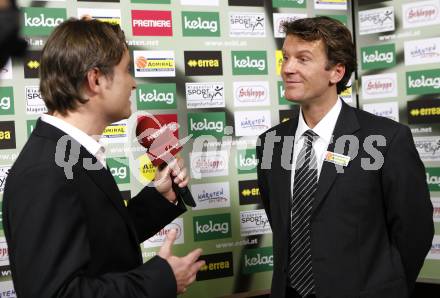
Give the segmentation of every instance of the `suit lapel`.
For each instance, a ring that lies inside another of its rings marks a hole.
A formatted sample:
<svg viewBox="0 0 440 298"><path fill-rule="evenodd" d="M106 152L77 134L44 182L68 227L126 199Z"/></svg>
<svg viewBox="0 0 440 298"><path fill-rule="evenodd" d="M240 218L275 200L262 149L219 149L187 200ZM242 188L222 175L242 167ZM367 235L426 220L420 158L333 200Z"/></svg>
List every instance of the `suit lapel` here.
<svg viewBox="0 0 440 298"><path fill-rule="evenodd" d="M344 135L351 135L357 131L360 127L356 116L353 108L349 106L344 102L342 100L342 108L334 129L333 138L330 143L327 150L331 152L335 152L335 146L336 142L338 138ZM338 173L334 164L329 162L324 161L322 167L318 183L318 188L315 194L315 198L312 209L312 216L316 211L317 209L324 200L328 192L331 188L334 183ZM344 152L336 152L337 153L344 154Z"/></svg>

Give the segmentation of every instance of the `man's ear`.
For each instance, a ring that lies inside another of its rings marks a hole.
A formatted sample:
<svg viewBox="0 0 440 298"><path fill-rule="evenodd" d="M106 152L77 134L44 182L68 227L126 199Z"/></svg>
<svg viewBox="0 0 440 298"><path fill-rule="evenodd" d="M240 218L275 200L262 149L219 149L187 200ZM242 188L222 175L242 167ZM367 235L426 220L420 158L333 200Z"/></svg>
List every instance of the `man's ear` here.
<svg viewBox="0 0 440 298"><path fill-rule="evenodd" d="M100 80L102 75L98 68L93 68L87 72L85 83L86 92L98 93L99 92L101 87L101 83Z"/></svg>
<svg viewBox="0 0 440 298"><path fill-rule="evenodd" d="M330 82L330 83L335 84L336 84L340 81L341 81L345 74L345 67L343 64L339 63L332 67L331 73Z"/></svg>

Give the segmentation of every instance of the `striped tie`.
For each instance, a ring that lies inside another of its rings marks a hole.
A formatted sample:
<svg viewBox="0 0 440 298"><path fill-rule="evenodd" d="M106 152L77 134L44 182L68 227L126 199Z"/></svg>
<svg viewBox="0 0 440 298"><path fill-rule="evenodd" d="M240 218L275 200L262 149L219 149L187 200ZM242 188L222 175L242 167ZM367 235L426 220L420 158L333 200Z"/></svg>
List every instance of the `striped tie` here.
<svg viewBox="0 0 440 298"><path fill-rule="evenodd" d="M302 135L306 138L304 144L298 156L295 169L294 184L292 193L291 214L290 247L289 248L290 252L289 267L289 277L290 285L303 297L314 292L314 279L312 269L310 232L310 219L314 196L317 186L317 167L316 156L312 147L313 142L317 135L312 130L308 130Z"/></svg>

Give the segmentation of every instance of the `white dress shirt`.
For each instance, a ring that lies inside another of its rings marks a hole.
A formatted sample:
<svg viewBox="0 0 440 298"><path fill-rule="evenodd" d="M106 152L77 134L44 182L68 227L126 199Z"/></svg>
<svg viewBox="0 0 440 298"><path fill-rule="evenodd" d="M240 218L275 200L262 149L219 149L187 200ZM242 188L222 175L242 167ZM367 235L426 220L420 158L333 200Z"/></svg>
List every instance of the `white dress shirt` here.
<svg viewBox="0 0 440 298"><path fill-rule="evenodd" d="M303 136L304 132L310 129L318 135L312 146L316 156L317 162L317 174L319 179L325 155L329 144L338 118L342 107L342 103L340 97L335 104L330 110L319 122L316 126L312 129L307 125L303 117L301 108L300 111L298 125L295 135L294 144L293 161L291 175L291 191L293 190L295 169L297 158L303 146L305 137Z"/></svg>
<svg viewBox="0 0 440 298"><path fill-rule="evenodd" d="M98 142L93 138L81 130L61 119L44 113L41 117L41 120L61 130L67 134L80 144L90 153L97 158L97 159L106 169L105 154L105 148Z"/></svg>

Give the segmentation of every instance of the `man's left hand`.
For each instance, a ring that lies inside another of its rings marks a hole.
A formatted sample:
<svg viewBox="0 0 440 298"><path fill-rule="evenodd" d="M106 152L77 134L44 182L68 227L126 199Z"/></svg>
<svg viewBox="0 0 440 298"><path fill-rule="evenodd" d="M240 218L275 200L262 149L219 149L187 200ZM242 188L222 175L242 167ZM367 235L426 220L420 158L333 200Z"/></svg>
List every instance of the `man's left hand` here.
<svg viewBox="0 0 440 298"><path fill-rule="evenodd" d="M172 161L165 167L161 170L157 169L154 185L159 193L172 203L176 203L177 196L172 187L172 180L179 187L184 187L188 185L189 179L188 172L184 165L184 161L181 157L178 156Z"/></svg>

